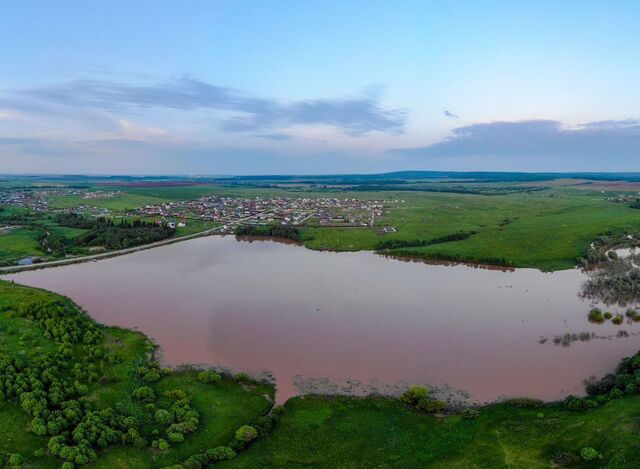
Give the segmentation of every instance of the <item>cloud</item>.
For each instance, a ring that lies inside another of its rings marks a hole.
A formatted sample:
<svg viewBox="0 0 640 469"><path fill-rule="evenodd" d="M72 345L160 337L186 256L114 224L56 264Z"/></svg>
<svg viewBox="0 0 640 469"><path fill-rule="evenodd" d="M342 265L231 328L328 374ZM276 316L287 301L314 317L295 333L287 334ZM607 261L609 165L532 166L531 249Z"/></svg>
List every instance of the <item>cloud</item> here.
<svg viewBox="0 0 640 469"><path fill-rule="evenodd" d="M252 96L230 88L222 87L189 77L183 77L172 81L156 84L134 85L102 80L77 80L62 84L14 91L7 96L0 97L0 107L52 115L73 113L83 110L99 111L117 115L146 112L155 109L165 109L184 112L197 111L223 112L228 116L220 119L221 128L229 132L252 132L298 125L325 125L334 127L349 135L357 136L377 132L397 134L404 131L406 120L406 111L397 109L386 109L381 106L377 95L369 95L359 98L302 100L287 102Z"/></svg>
<svg viewBox="0 0 640 469"><path fill-rule="evenodd" d="M268 133L266 134L257 134L254 136L261 138L273 140L283 141L284 140L290 140L291 137L285 134L279 133Z"/></svg>
<svg viewBox="0 0 640 469"><path fill-rule="evenodd" d="M444 110L443 113L444 116L455 119L460 119L460 116L457 114L451 112L447 110Z"/></svg>
<svg viewBox="0 0 640 469"><path fill-rule="evenodd" d="M298 152L273 151L247 146L218 147L207 143L181 142L158 140L133 140L122 138L94 140L68 140L45 138L26 138L0 139L0 167L4 173L143 174L198 174L202 175L241 174L306 174L336 172L386 171L390 169L385 160L377 162L352 153L339 151L320 151L306 153L303 159Z"/></svg>
<svg viewBox="0 0 640 469"><path fill-rule="evenodd" d="M422 147L393 149L388 152L395 155L423 157L513 157L573 159L577 161L598 160L602 163L614 158L640 158L640 120L604 121L592 122L572 127L563 126L560 122L549 120L531 120L529 121L481 123L455 128L446 140ZM575 170L582 169L576 166Z"/></svg>

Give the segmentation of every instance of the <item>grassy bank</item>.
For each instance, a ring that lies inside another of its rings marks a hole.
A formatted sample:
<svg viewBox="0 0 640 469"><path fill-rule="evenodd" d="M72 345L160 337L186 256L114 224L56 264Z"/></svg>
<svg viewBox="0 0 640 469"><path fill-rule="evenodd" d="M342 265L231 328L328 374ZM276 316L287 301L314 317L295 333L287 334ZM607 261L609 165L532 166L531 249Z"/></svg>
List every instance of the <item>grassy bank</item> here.
<svg viewBox="0 0 640 469"><path fill-rule="evenodd" d="M524 408L503 404L483 408L476 419L466 419L460 416L439 417L418 413L396 400L384 399L330 398L307 396L287 401L285 414L271 437L257 442L233 460L220 465L225 468L393 468L525 468L584 467L635 468L640 460L638 433L640 422L640 398L636 396L619 399L589 411L571 411L558 404L535 408ZM580 455L581 448L594 447L603 456L593 461L585 461Z"/></svg>

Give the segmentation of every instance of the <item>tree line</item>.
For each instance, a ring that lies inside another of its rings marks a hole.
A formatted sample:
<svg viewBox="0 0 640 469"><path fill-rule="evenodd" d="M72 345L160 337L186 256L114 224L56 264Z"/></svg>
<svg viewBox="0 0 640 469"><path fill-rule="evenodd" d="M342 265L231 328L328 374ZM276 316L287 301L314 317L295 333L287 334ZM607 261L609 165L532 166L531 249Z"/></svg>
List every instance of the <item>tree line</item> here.
<svg viewBox="0 0 640 469"><path fill-rule="evenodd" d="M250 236L269 237L290 239L298 242L302 240L302 234L298 228L288 225L241 225L236 228L236 236Z"/></svg>
<svg viewBox="0 0 640 469"><path fill-rule="evenodd" d="M138 219L131 221L126 220L116 223L112 220L101 217L94 219L88 219L78 214L70 213L57 216L56 220L59 225L74 228L88 229L88 231L72 239L68 244L69 248L80 247L90 247L101 246L110 250L127 248L138 245L150 243L171 237L176 231L165 223L148 222Z"/></svg>
<svg viewBox="0 0 640 469"><path fill-rule="evenodd" d="M376 247L377 250L386 250L413 247L419 247L448 242L453 241L464 240L477 233L476 231L460 231L460 232L444 235L427 240L423 239L410 240L396 239L387 239L379 242Z"/></svg>

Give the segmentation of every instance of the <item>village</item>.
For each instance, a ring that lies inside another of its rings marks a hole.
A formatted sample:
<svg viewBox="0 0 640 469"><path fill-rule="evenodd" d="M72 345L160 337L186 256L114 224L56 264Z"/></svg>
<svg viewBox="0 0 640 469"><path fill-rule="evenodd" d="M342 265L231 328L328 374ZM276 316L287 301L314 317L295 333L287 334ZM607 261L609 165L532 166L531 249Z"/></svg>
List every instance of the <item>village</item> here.
<svg viewBox="0 0 640 469"><path fill-rule="evenodd" d="M133 209L115 210L103 207L98 201L122 195L122 191L89 190L61 188L35 188L33 189L8 189L0 190L0 206L12 206L39 212L78 213L92 217L111 217L115 218L130 217L153 218L160 222L165 222L172 227L183 227L192 221L213 222L220 225L219 232L232 232L238 224L260 225L267 224L319 227L374 227L376 218L382 216L384 207L382 200L368 200L352 198L324 197L225 197L214 195L206 195L196 199L167 201L162 203L142 206ZM75 197L78 202L72 206L57 206L51 203L53 196L66 196Z"/></svg>
<svg viewBox="0 0 640 469"><path fill-rule="evenodd" d="M362 200L350 198L288 198L284 197L264 198L251 198L203 196L198 199L183 201L175 201L154 205L147 205L129 213L130 216L158 216L165 220L176 219L184 226L190 220L197 220L218 222L230 228L238 223L249 224L274 224L304 226L373 226L376 217L382 215L383 202L375 200Z"/></svg>

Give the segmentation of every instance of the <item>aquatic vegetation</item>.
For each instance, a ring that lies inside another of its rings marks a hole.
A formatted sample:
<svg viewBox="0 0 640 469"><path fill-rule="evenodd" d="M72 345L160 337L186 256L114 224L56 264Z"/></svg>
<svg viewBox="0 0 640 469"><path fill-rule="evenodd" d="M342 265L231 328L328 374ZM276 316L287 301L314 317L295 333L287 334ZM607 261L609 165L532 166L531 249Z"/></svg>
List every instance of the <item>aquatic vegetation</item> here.
<svg viewBox="0 0 640 469"><path fill-rule="evenodd" d="M624 316L620 314L616 314L616 316L612 319L612 323L616 325L618 325L622 324L624 320Z"/></svg>
<svg viewBox="0 0 640 469"><path fill-rule="evenodd" d="M640 302L640 269L630 259L616 259L608 262L598 269L590 273L588 280L582 285L580 296L583 298L607 304L616 304L625 305Z"/></svg>
<svg viewBox="0 0 640 469"><path fill-rule="evenodd" d="M640 320L640 313L635 309L630 308L626 310L625 315L628 318L634 322L639 322Z"/></svg>
<svg viewBox="0 0 640 469"><path fill-rule="evenodd" d="M605 321L606 320L610 320L613 316L613 315L610 311L606 311L604 314Z"/></svg>
<svg viewBox="0 0 640 469"><path fill-rule="evenodd" d="M593 323L601 323L605 320L604 316L602 312L599 308L594 308L590 310L588 317L589 321Z"/></svg>

